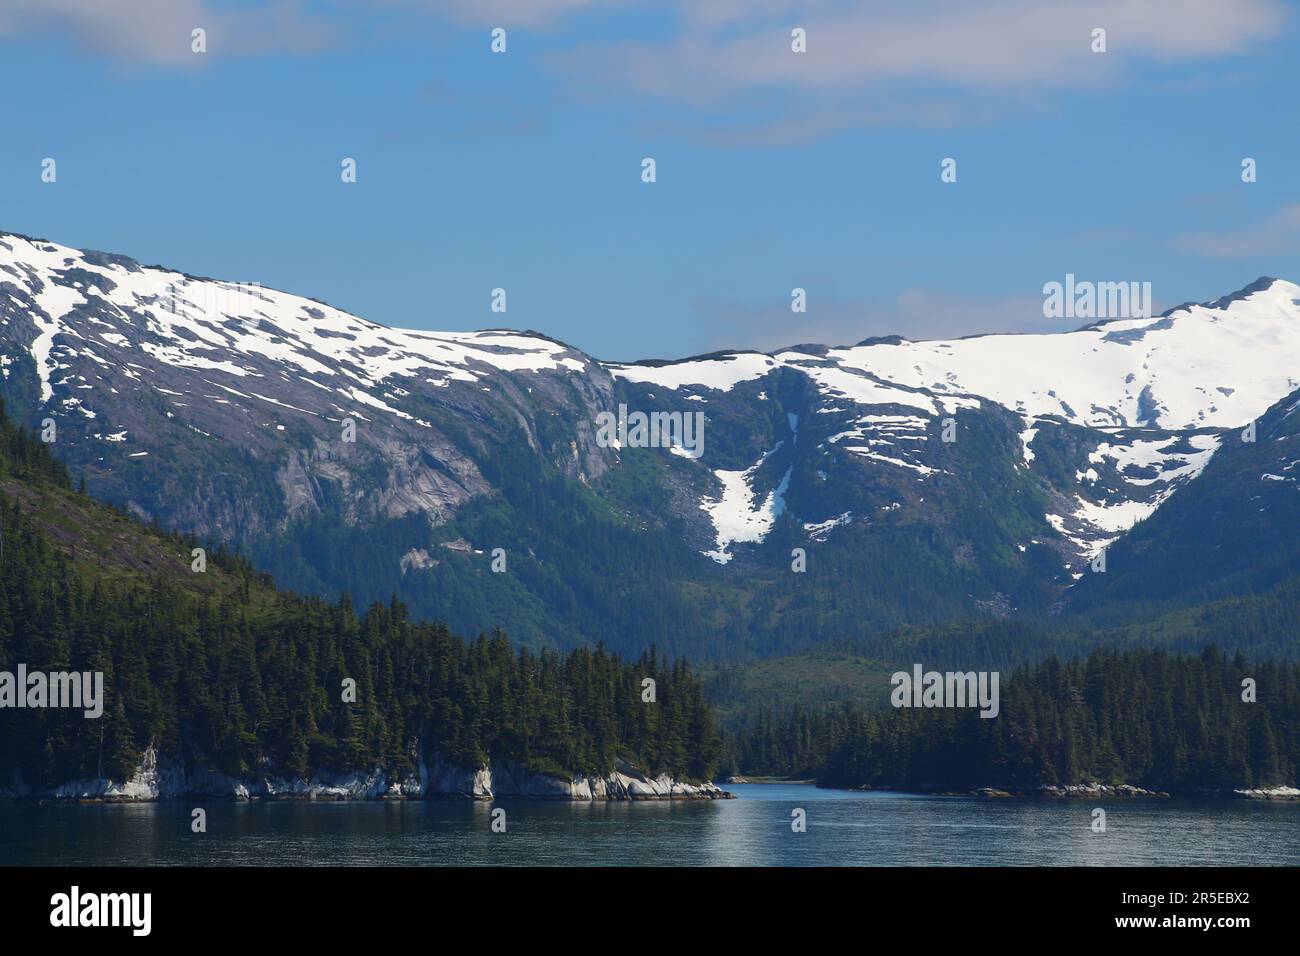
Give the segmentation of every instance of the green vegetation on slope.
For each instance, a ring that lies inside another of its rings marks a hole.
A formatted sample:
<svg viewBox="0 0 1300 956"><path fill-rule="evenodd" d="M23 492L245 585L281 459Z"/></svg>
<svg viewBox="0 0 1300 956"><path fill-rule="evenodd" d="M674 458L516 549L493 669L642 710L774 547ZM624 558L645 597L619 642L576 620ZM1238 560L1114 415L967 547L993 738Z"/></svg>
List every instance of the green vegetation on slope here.
<svg viewBox="0 0 1300 956"><path fill-rule="evenodd" d="M1166 791L1295 785L1300 764L1300 663L1249 664L1240 653L1229 659L1211 647L1197 656L1178 656L1160 650L1096 651L1083 660L1048 660L1007 675L1000 683L1000 715L988 720L971 708L875 709L846 704L814 714L800 708L786 715L761 717L732 740L727 764L734 773L815 777L824 786L959 790L988 786L1016 789L1085 782L1126 783ZM1242 681L1255 680L1257 701L1244 702Z"/></svg>
<svg viewBox="0 0 1300 956"><path fill-rule="evenodd" d="M80 777L128 777L146 746L183 755L193 763L234 775L270 772L304 776L318 770L384 770L394 777L413 770L416 742L456 764L475 766L492 756L548 773L607 772L620 757L647 769L698 781L712 775L719 746L699 683L684 662L669 664L651 650L630 664L600 648L568 653L516 651L501 633L465 643L440 624L413 623L400 603L376 604L358 616L346 595L335 604L277 593L244 562L216 553L203 574L190 571L190 542L145 528L72 490L66 472L39 441L10 425L0 411L0 670L102 671L106 698L103 718L86 720L80 710L28 709L0 711L0 781L9 786L16 777L38 790ZM656 702L642 703L642 680L656 681ZM343 703L342 683L356 681L356 703Z"/></svg>

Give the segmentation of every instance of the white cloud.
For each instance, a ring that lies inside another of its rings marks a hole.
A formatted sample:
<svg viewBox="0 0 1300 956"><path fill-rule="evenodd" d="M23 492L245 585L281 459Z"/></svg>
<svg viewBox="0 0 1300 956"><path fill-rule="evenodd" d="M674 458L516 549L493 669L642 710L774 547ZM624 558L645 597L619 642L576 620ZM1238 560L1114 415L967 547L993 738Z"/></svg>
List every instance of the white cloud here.
<svg viewBox="0 0 1300 956"><path fill-rule="evenodd" d="M1185 251L1215 259L1231 259L1280 254L1293 254L1300 250L1300 203L1293 203L1282 207L1262 220L1244 228L1188 233L1176 238L1175 245Z"/></svg>
<svg viewBox="0 0 1300 956"><path fill-rule="evenodd" d="M0 37L47 34L70 38L81 50L138 65L199 68L209 62L206 57L253 55L279 51L300 52L321 48L330 34L324 22L306 14L297 0L278 0L259 8L221 9L207 0L41 0L0 0ZM204 57L191 52L191 34L196 27L206 30L208 53Z"/></svg>
<svg viewBox="0 0 1300 956"><path fill-rule="evenodd" d="M811 139L831 126L876 125L900 112L990 116L1037 101L1052 91L1108 88L1120 83L1137 70L1239 54L1272 37L1287 18L1286 6L1278 0L1002 0L977 5L957 0L815 2L699 0L682 6L684 26L655 41L587 42L552 57L552 64L583 87L646 94L709 111L726 104L770 99L769 115L754 126L775 126L778 141L801 125ZM806 29L807 53L795 54L789 46L792 26ZM1093 28L1107 30L1107 53L1091 52Z"/></svg>
<svg viewBox="0 0 1300 956"><path fill-rule="evenodd" d="M797 344L849 345L874 336L898 335L915 340L957 337L988 332L1054 332L1080 323L1055 323L1043 318L1041 295L980 296L917 288L905 291L892 301L830 300L812 294L806 313L793 314L787 299L760 307L704 300L694 303L702 324L711 330L707 349L753 349L768 351Z"/></svg>
<svg viewBox="0 0 1300 956"><path fill-rule="evenodd" d="M599 10L624 8L636 5L634 0L469 0L379 0L392 4L406 4L424 8L454 20L509 29L513 27L541 27L569 21L574 15Z"/></svg>
<svg viewBox="0 0 1300 956"><path fill-rule="evenodd" d="M687 6L700 29L685 30L670 41L590 46L580 53L645 90L689 97L773 83L825 88L875 81L901 80L995 88L1030 83L1067 86L1100 83L1120 64L1142 59L1170 61L1241 53L1252 43L1275 34L1286 17L1285 6L1277 0L1005 0L975 5L961 0L919 0L906 4L882 0L851 3L760 3L757 7L728 0L708 0ZM795 25L807 30L807 53L794 55L790 48L790 29ZM1099 26L1107 31L1108 53L1096 54L1091 51L1091 32Z"/></svg>
<svg viewBox="0 0 1300 956"><path fill-rule="evenodd" d="M678 108L676 120L685 127L718 116L744 119L715 136L720 142L783 143L806 141L852 125L938 125L987 122L1014 110L1039 109L1062 90L1114 88L1141 70L1146 82L1152 66L1199 65L1250 51L1279 33L1289 13L1285 0L995 0L974 5L966 0L578 0L347 0L321 5L302 0L267 0L259 5L186 0L0 0L0 37L52 32L69 38L85 51L130 63L195 68L210 61L190 53L190 31L198 25L208 30L210 57L319 49L361 27L355 20L381 12L391 28L437 30L429 18L459 25L549 30L547 38L530 43L554 69L571 78L576 93L660 99ZM807 30L807 53L790 52L791 27ZM1107 30L1108 53L1091 53L1091 30Z"/></svg>

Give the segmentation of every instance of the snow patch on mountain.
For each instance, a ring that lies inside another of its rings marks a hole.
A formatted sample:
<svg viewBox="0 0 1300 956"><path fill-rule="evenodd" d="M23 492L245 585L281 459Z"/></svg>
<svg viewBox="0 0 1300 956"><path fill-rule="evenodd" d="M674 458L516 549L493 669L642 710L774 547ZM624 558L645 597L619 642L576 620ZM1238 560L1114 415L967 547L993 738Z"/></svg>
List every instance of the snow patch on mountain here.
<svg viewBox="0 0 1300 956"><path fill-rule="evenodd" d="M1154 440L1136 438L1125 441L1121 438L1099 444L1089 455L1089 461L1104 469L1106 475L1115 475L1130 491L1093 493L1084 490L1072 498L1075 506L1069 513L1047 513L1046 520L1064 537L1071 542L1090 560L1141 521L1149 517L1178 489L1199 475L1220 446L1222 439L1219 435L1201 433L1188 435L1166 435ZM1104 476L1094 467L1076 475L1081 484L1094 485L1103 482Z"/></svg>
<svg viewBox="0 0 1300 956"><path fill-rule="evenodd" d="M1021 431L1019 436L1022 446L1022 454L1025 465L1031 465L1035 457L1035 454L1032 449L1032 443L1038 432L1038 427L1034 424L1032 419L1026 419L1026 427Z"/></svg>
<svg viewBox="0 0 1300 956"><path fill-rule="evenodd" d="M838 516L819 522L804 522L803 527L811 539L824 542L834 528L852 523L853 517L852 512L844 512Z"/></svg>
<svg viewBox="0 0 1300 956"><path fill-rule="evenodd" d="M1100 464L1110 461L1128 484L1139 487L1161 483L1168 484L1198 476L1220 445L1222 439L1212 434L1196 434L1189 436L1162 437L1156 440L1135 440L1127 444L1101 443L1089 456L1090 461ZM1191 450L1178 451L1178 446L1188 444Z"/></svg>
<svg viewBox="0 0 1300 956"><path fill-rule="evenodd" d="M778 485L760 500L753 484L756 473L766 460L781 449L783 442L779 443L751 467L740 471L716 470L712 473L722 486L721 494L716 498L705 496L699 506L709 517L715 530L716 548L701 552L723 566L734 557L728 550L734 543L757 543L764 539L776 520L785 510L785 497L791 477L791 469L787 470Z"/></svg>
<svg viewBox="0 0 1300 956"><path fill-rule="evenodd" d="M914 470L924 477L938 471L920 460L920 454L928 440L927 419L917 416L874 414L857 418L853 427L830 436L826 441L830 444L842 443L845 449L861 457L884 464Z"/></svg>
<svg viewBox="0 0 1300 956"><path fill-rule="evenodd" d="M779 365L778 361L770 356L754 353L738 353L717 357L705 357L678 362L658 364L627 364L605 363L605 367L616 377L630 381L675 390L694 386L726 392L741 382L754 380L765 376Z"/></svg>

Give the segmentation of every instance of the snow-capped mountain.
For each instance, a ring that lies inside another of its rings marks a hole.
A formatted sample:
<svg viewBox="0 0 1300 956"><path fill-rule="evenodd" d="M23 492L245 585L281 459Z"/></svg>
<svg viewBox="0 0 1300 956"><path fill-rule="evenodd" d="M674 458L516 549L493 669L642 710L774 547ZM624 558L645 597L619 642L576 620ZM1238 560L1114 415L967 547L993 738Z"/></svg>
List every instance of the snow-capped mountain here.
<svg viewBox="0 0 1300 956"><path fill-rule="evenodd" d="M893 336L844 347L802 345L768 354L735 351L671 362L605 363L534 332L435 332L388 329L317 301L256 286L205 279L124 258L0 232L0 395L33 426L52 421L60 454L103 496L146 518L244 547L290 586L329 593L346 587L365 600L398 591L421 613L473 615L479 605L539 642L591 639L621 627L682 651L685 638L743 645L751 637L711 633L705 606L747 615L751 632L790 626L800 607L815 621L894 623L1053 605L1083 576L1090 560L1197 480L1227 441L1300 386L1300 286L1266 278L1213 303L1185 305L1157 317L1101 322L1073 332L914 342ZM619 406L648 414L703 414L703 453L599 440L597 417ZM653 621L625 607L635 593L662 609ZM495 547L511 556L508 574L491 574L485 563ZM795 548L805 549L807 577L790 577ZM462 616L464 628L497 622Z"/></svg>
<svg viewBox="0 0 1300 956"><path fill-rule="evenodd" d="M493 431L495 414L481 395L491 393L508 404L522 391L562 379L585 380L589 369L599 370L587 356L540 336L503 331L437 334L389 329L304 298L253 285L201 279L117 256L71 249L51 243L0 233L0 339L5 344L2 374L9 391L26 397L34 419L55 416L61 448L111 497L118 497L142 517L184 524L201 533L228 538L281 529L290 521L316 513L326 497L340 496L348 519L422 512L438 521L488 487L468 451L425 417L430 406L453 406L462 412L471 437ZM136 483L121 473L188 444L216 473L197 467L185 475L152 466L147 481ZM268 497L259 477L246 482L218 461L226 456L273 460L276 493ZM358 486L358 474L374 470L384 473L375 481ZM355 442L342 442L344 420L355 425ZM586 442L570 454L581 470Z"/></svg>
<svg viewBox="0 0 1300 956"><path fill-rule="evenodd" d="M1240 293L1206 305L1187 304L1157 317L1106 322L1068 333L976 336L946 341L871 340L849 348L796 347L769 355L736 352L681 362L610 366L617 378L707 405L712 397L789 370L809 379L814 395L803 420L819 423L813 454L831 461L845 453L923 484L936 472L933 439L943 418L996 403L1019 418L1024 467L1034 473L1038 444L1063 439L1090 445L1070 476L1044 476L1055 495L1045 518L1083 557L1092 555L1151 513L1180 486L1198 475L1218 447L1224 431L1242 427L1300 386L1300 286L1263 278ZM755 495L729 472L718 470L725 501L734 499L733 513L719 519L719 541L732 536L748 514L781 509L781 494ZM839 519L828 513L804 525L813 531ZM762 523L749 519L748 529L758 530Z"/></svg>

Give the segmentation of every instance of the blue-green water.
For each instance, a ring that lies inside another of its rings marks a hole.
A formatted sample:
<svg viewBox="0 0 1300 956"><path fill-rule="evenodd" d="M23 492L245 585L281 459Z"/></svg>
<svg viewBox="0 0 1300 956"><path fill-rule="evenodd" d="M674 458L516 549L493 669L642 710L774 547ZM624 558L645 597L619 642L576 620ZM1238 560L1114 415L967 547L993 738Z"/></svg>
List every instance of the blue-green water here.
<svg viewBox="0 0 1300 956"><path fill-rule="evenodd" d="M507 801L492 805L439 801L325 803L197 801L128 805L74 805L0 804L0 865L484 865L1294 865L1300 862L1300 803L1225 802L1168 800L1085 801L999 800L817 790L809 785L731 785L736 800L583 804ZM191 833L191 810L200 805L207 811L207 833ZM1106 810L1106 833L1092 832L1092 811L1097 805ZM505 809L506 832L492 833L492 809ZM792 810L806 811L807 832L792 832Z"/></svg>

